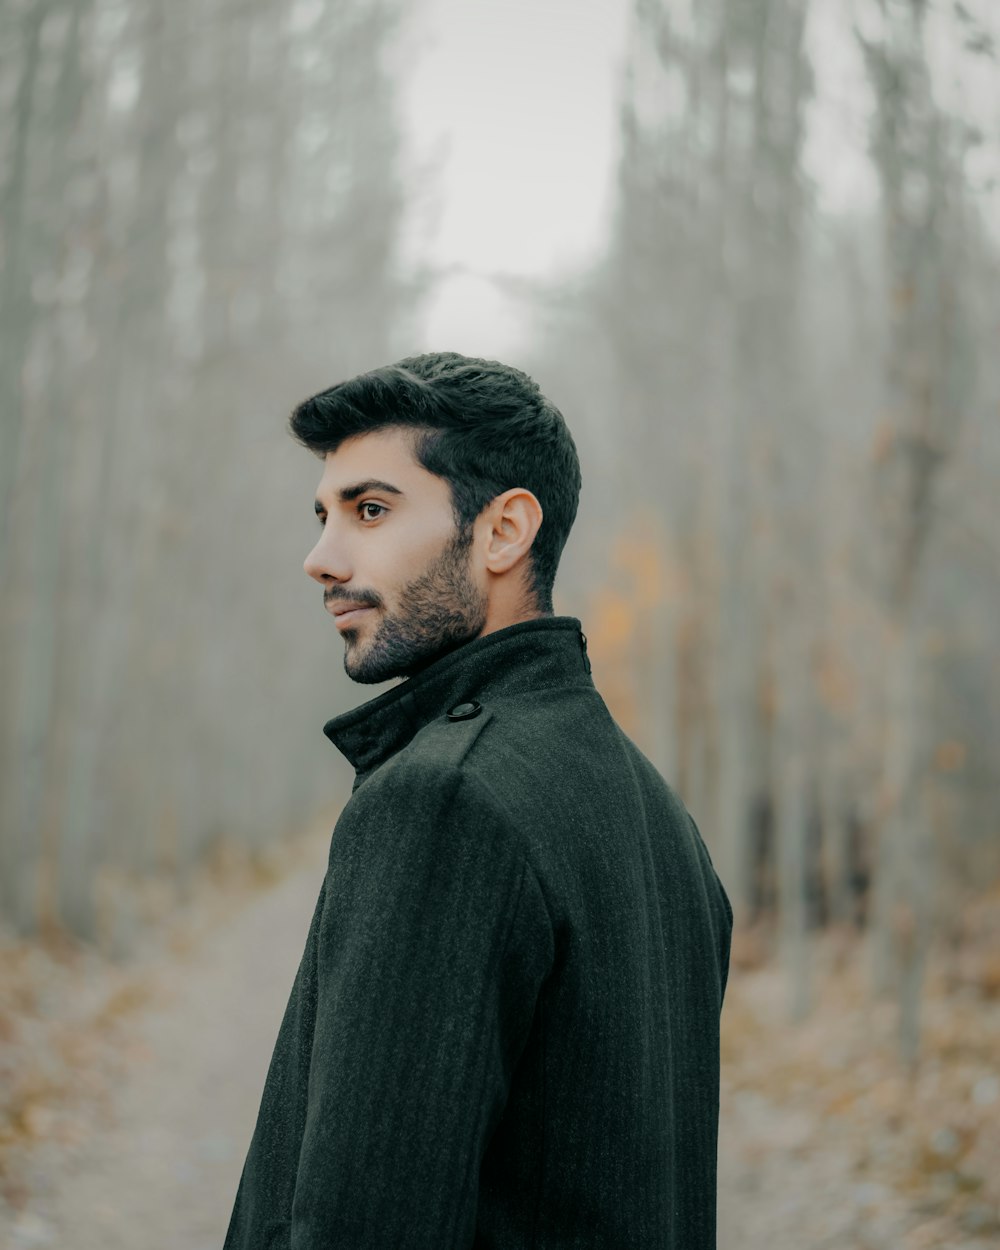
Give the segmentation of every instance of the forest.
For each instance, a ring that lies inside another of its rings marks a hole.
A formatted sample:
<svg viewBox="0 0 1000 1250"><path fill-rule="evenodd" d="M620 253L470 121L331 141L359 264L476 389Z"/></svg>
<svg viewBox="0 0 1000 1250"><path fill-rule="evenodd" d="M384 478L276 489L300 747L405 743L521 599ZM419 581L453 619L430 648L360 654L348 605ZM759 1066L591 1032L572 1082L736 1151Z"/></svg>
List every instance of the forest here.
<svg viewBox="0 0 1000 1250"><path fill-rule="evenodd" d="M768 997L733 997L730 1058L737 1064L737 1025L768 1046L764 1019L819 1049L838 994L855 994L858 1028L883 1038L898 1116L957 1072L973 1073L919 1140L961 1142L941 1153L957 1180L918 1187L929 1212L910 1232L786 1243L845 1247L993 1246L1000 1233L1000 906L1000 216L1000 19L987 0L623 0L627 34L615 98L614 206L599 254L573 275L510 283L533 330L518 360L565 415L580 452L584 493L555 587L556 611L582 619L598 687L618 720L694 812L735 911L732 975ZM349 797L351 774L321 735L324 719L360 700L300 566L312 541L316 463L289 439L284 422L295 402L323 386L417 351L454 347L425 341L421 311L437 279L400 241L434 187L435 169L408 161L398 83L422 5L360 0L0 0L0 1051L11 1094L0 1108L0 1160L18 1148L35 1096L22 1079L40 952L93 951L113 977L221 865L279 863L300 833ZM949 1061L939 1031L961 1014L980 1049ZM12 1163L0 1165L10 1211L26 1202ZM784 1246L778 1224L760 1224L760 1245ZM863 1084L837 1097L873 1109Z"/></svg>

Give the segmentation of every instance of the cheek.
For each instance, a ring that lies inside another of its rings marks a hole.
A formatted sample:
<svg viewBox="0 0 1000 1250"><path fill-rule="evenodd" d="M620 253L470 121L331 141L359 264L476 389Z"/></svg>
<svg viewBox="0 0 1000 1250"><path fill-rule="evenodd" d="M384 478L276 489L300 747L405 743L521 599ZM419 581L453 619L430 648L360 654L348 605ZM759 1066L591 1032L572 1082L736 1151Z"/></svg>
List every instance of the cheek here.
<svg viewBox="0 0 1000 1250"><path fill-rule="evenodd" d="M380 575L399 586L423 577L430 568L441 560L448 548L452 537L450 532L441 533L440 527L426 526L416 530L408 526L405 532L386 533L377 551L373 550L369 566L373 577Z"/></svg>
<svg viewBox="0 0 1000 1250"><path fill-rule="evenodd" d="M399 527L391 534L386 534L393 553L402 563L425 565L437 557L447 547L451 532L443 527L439 521L426 519L416 524L411 522Z"/></svg>

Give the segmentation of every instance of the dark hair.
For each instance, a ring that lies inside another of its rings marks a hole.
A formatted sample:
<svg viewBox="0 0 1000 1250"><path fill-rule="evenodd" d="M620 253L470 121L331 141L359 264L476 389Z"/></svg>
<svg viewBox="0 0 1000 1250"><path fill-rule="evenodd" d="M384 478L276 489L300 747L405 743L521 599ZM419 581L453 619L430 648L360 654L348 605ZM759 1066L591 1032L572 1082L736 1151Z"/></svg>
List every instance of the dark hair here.
<svg viewBox="0 0 1000 1250"><path fill-rule="evenodd" d="M562 415L527 374L499 362L444 352L412 356L337 384L299 403L288 420L290 432L301 444L323 458L346 439L388 427L412 428L414 457L427 470L449 483L459 543L470 541L474 520L495 497L514 486L529 489L540 502L544 517L528 555L528 590L541 614L552 614L552 588L562 552L576 516L582 479L576 446Z"/></svg>

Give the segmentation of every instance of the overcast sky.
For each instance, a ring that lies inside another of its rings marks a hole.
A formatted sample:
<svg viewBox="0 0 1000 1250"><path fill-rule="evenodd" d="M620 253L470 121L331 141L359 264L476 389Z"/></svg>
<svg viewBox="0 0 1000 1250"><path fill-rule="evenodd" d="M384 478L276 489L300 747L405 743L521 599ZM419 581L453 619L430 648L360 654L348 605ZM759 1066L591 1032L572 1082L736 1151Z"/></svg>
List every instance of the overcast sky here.
<svg viewBox="0 0 1000 1250"><path fill-rule="evenodd" d="M401 112L411 172L425 162L432 169L406 239L407 255L448 271L427 303L419 349L451 349L482 355L515 354L533 331L527 304L503 293L493 280L496 274L551 279L580 267L599 252L607 238L618 152L619 85L632 0L418 0L396 53ZM820 212L862 211L873 206L879 193L867 150L872 101L852 32L852 21L870 22L878 7L836 0L812 0L806 41L816 76L816 97L810 108L804 162ZM997 165L996 120L1000 97L996 62L957 55L954 20L941 10L932 13L929 40L939 94L946 105L980 117L993 141L972 158L982 166L980 181ZM989 30L996 26L994 0L967 0L966 6ZM676 0L678 21L691 0Z"/></svg>
<svg viewBox="0 0 1000 1250"><path fill-rule="evenodd" d="M522 305L502 295L491 280L494 273L547 278L577 268L596 252L606 237L617 151L617 93L628 0L426 0L407 30L406 56L412 66L402 79L401 111L409 143L411 162L442 160L427 203L414 217L407 247L424 261L456 272L441 282L427 306L422 347L498 356L515 349L531 331Z"/></svg>

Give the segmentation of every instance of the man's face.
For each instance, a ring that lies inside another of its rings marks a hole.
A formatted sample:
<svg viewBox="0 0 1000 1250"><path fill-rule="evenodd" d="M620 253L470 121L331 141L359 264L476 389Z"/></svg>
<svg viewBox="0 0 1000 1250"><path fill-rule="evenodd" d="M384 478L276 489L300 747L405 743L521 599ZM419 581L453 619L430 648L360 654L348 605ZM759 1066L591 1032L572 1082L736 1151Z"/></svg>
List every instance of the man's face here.
<svg viewBox="0 0 1000 1250"><path fill-rule="evenodd" d="M487 620L488 598L484 584L475 578L472 543L458 545L448 483L425 470L412 455L408 431L386 429L349 439L327 456L316 496L316 510L323 532L304 564L305 572L324 587L324 604L331 613L347 604L362 603L367 610L332 620L346 642L344 669L355 682L370 684L412 675L441 655L480 635Z"/></svg>

